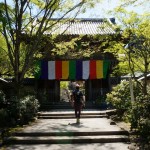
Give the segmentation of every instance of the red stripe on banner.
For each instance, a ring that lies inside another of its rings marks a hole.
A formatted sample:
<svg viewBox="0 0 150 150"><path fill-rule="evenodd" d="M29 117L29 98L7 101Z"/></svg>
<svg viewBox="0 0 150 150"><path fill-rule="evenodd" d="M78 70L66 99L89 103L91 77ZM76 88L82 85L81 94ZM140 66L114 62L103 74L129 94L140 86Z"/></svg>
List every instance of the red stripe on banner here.
<svg viewBox="0 0 150 150"><path fill-rule="evenodd" d="M58 80L62 78L62 61L55 61L55 74L56 72L55 76L56 74L56 79L58 79Z"/></svg>
<svg viewBox="0 0 150 150"><path fill-rule="evenodd" d="M96 79L96 60L90 60L90 79Z"/></svg>

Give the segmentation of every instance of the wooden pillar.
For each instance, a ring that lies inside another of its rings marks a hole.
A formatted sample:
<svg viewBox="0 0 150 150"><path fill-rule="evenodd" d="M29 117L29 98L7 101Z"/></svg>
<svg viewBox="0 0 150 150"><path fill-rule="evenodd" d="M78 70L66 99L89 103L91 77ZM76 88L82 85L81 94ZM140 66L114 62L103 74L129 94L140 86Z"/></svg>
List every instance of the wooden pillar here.
<svg viewBox="0 0 150 150"><path fill-rule="evenodd" d="M55 102L59 102L60 100L60 81L56 80L55 81Z"/></svg>
<svg viewBox="0 0 150 150"><path fill-rule="evenodd" d="M88 80L88 99L89 97L88 101L92 101L92 85L91 80Z"/></svg>

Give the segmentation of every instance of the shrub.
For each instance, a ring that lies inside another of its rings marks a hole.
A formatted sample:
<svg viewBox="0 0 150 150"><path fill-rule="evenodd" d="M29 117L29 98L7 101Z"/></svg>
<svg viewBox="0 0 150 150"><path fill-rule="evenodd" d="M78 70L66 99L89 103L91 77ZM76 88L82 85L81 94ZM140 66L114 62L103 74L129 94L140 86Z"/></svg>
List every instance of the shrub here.
<svg viewBox="0 0 150 150"><path fill-rule="evenodd" d="M35 116L37 112L39 107L39 103L37 99L33 96L29 96L31 95L27 96L22 99L21 98L20 105L20 113L24 121L26 120L30 120L31 119Z"/></svg>
<svg viewBox="0 0 150 150"><path fill-rule="evenodd" d="M12 97L10 101L9 99L9 105L8 109L9 115L11 119L11 123L15 125L16 124L20 123L22 124L26 123L35 116L37 112L39 107L39 103L37 99L36 100L35 96L27 95L29 96L24 97L20 99L15 98L17 97Z"/></svg>
<svg viewBox="0 0 150 150"><path fill-rule="evenodd" d="M4 92L1 90L0 91L0 105L2 105L6 103L6 100Z"/></svg>
<svg viewBox="0 0 150 150"><path fill-rule="evenodd" d="M6 109L0 109L0 127L4 127L8 126L9 119L9 115Z"/></svg>
<svg viewBox="0 0 150 150"><path fill-rule="evenodd" d="M139 93L139 94L136 98L136 100L134 104L133 103L132 111L131 126L132 130L133 128L137 129L141 137L149 141L150 139L150 119L149 121L150 115L150 93L149 91L147 95L145 95L141 93Z"/></svg>
<svg viewBox="0 0 150 150"><path fill-rule="evenodd" d="M149 121L150 115L150 86L147 87L148 94L147 92L146 96L142 91L140 87L134 82L133 81L134 91L134 102L131 103L130 91L129 82L127 81L122 81L120 84L113 88L112 92L108 94L107 95L106 101L111 104L117 109L125 109L126 111L122 116L120 115L123 119L123 117L127 117L128 120L131 124L131 129L135 129L138 131L140 138L144 139L144 141L149 142L150 140L150 119ZM125 116L126 115L128 116Z"/></svg>
<svg viewBox="0 0 150 150"><path fill-rule="evenodd" d="M113 88L112 92L107 94L106 100L108 104L113 106L117 109L127 109L131 108L131 100L130 91L129 82L127 81L122 81L122 82Z"/></svg>

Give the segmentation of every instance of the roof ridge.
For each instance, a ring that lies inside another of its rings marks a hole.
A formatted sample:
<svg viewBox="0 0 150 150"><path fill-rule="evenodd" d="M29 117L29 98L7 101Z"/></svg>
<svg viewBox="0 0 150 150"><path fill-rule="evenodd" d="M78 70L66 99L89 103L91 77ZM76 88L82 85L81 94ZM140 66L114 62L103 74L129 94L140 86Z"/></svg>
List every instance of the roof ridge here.
<svg viewBox="0 0 150 150"><path fill-rule="evenodd" d="M71 18L63 18L60 20L65 20L69 19L67 20L72 19L69 21L74 22L76 20L78 20L82 22L91 21L97 22L101 22L105 21L110 20L110 23L111 21L114 25L115 23L115 18L113 17L109 18L73 18L75 19ZM61 18L59 18L52 18L49 20L57 20Z"/></svg>

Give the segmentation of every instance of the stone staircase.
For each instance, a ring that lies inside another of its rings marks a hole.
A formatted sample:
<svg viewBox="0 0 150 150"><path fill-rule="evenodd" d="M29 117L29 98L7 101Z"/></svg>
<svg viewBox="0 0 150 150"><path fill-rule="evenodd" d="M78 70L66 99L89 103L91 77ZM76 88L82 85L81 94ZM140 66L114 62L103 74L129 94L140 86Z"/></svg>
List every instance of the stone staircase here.
<svg viewBox="0 0 150 150"><path fill-rule="evenodd" d="M74 116L74 112L66 113L50 113L44 112L46 113L39 113L38 116L39 119L69 119L74 118L75 114ZM108 115L104 112L98 112L92 113L88 112L84 113L86 112L82 113L81 114L81 118L105 118L106 117L107 119Z"/></svg>
<svg viewBox="0 0 150 150"><path fill-rule="evenodd" d="M59 110L65 109L63 110L68 109L72 109L72 107L70 103L70 102L61 101L59 102L55 102L41 103L41 104L40 110L43 111L52 110L61 109ZM94 103L91 101L87 101L85 104L85 108L88 109L95 109L101 107L99 106L98 106Z"/></svg>
<svg viewBox="0 0 150 150"><path fill-rule="evenodd" d="M5 140L4 144L9 145L13 145L20 144L24 145L37 144L71 144L92 143L122 143L126 143L130 141L129 139L129 135L128 131L122 130L117 127L113 126L110 125L110 119L109 121L107 112L103 111L83 111L82 115L81 116L81 121L80 125L75 123L74 112L72 111L66 112L62 111L62 112L58 111L56 112L40 112L38 115L39 120L38 118L37 124L36 122L35 125L28 127L22 131L14 133L13 136Z"/></svg>

